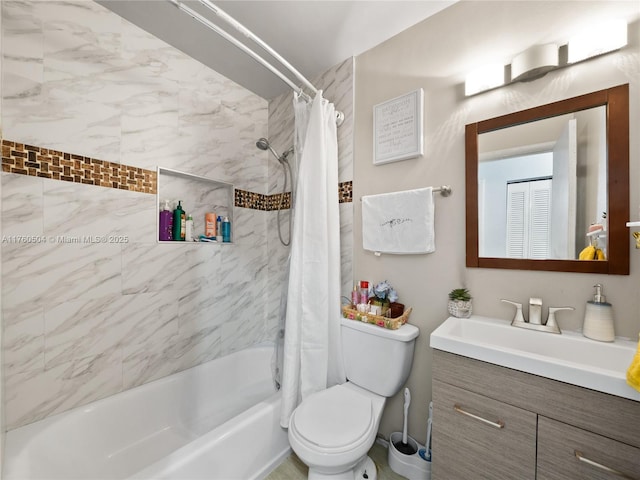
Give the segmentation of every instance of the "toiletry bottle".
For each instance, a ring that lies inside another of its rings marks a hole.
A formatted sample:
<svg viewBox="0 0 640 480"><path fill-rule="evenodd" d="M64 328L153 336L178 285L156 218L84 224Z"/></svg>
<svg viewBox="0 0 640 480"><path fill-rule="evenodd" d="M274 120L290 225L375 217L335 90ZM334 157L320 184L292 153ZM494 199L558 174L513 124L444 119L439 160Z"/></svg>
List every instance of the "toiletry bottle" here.
<svg viewBox="0 0 640 480"><path fill-rule="evenodd" d="M230 242L231 234L231 225L228 217L225 216L222 222L222 236L223 242Z"/></svg>
<svg viewBox="0 0 640 480"><path fill-rule="evenodd" d="M221 216L217 216L216 225L216 235L219 237L223 237L222 236L222 218ZM218 241L221 241L221 239L219 238Z"/></svg>
<svg viewBox="0 0 640 480"><path fill-rule="evenodd" d="M171 241L172 239L173 214L169 205L169 200L165 200L164 205L162 209L159 214L159 241Z"/></svg>
<svg viewBox="0 0 640 480"><path fill-rule="evenodd" d="M586 307L583 328L583 334L585 337L600 341L611 342L615 340L614 323L613 318L612 305L606 302L606 298L602 293L602 284L593 285L596 290L593 301L588 301Z"/></svg>
<svg viewBox="0 0 640 480"><path fill-rule="evenodd" d="M351 294L351 302L354 308L356 307L359 302L359 295L358 288L357 284L355 284L353 290Z"/></svg>
<svg viewBox="0 0 640 480"><path fill-rule="evenodd" d="M217 233L217 222L215 213L205 213L205 237L216 237Z"/></svg>
<svg viewBox="0 0 640 480"><path fill-rule="evenodd" d="M193 219L191 215L188 215L185 224L185 241L189 242L193 241Z"/></svg>
<svg viewBox="0 0 640 480"><path fill-rule="evenodd" d="M360 281L360 303L363 304L367 304L368 302L368 294L369 282L367 281Z"/></svg>
<svg viewBox="0 0 640 480"><path fill-rule="evenodd" d="M186 227L185 222L185 213L181 205L181 201L179 201L178 204L173 212L173 241L184 241L185 237L185 231Z"/></svg>

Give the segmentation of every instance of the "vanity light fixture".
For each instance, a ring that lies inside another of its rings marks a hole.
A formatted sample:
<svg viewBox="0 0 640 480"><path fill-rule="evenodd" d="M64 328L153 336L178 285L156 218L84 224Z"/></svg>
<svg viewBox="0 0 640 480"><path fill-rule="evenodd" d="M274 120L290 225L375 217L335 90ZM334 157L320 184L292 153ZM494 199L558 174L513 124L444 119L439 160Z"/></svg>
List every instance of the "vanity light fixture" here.
<svg viewBox="0 0 640 480"><path fill-rule="evenodd" d="M470 96L480 92L492 89L501 86L505 84L505 70L503 64L491 64L479 68L468 74L465 81L465 95Z"/></svg>
<svg viewBox="0 0 640 480"><path fill-rule="evenodd" d="M627 45L627 24L625 20L609 20L596 25L591 25L585 33L572 37L567 44L560 46L554 43L533 46L515 56L509 66L494 64L479 68L468 74L465 80L465 96L469 96L515 82L524 81L529 81L542 77L548 72L556 69L565 67L590 58L617 50Z"/></svg>
<svg viewBox="0 0 640 480"><path fill-rule="evenodd" d="M558 67L559 63L559 57L558 46L555 44L547 44L543 45L538 45L531 47L513 58L511 65L511 81L530 81L545 75L548 72Z"/></svg>
<svg viewBox="0 0 640 480"><path fill-rule="evenodd" d="M595 25L570 39L567 45L568 63L571 64L599 55L619 49L627 45L628 41L627 36L627 23L623 20L610 20L601 24Z"/></svg>

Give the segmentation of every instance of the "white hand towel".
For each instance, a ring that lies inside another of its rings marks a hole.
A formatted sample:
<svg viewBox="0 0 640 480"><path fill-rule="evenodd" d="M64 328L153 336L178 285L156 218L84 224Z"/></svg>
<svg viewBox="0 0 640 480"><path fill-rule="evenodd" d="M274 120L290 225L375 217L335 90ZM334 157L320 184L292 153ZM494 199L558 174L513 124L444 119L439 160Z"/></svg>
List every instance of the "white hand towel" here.
<svg viewBox="0 0 640 480"><path fill-rule="evenodd" d="M363 248L370 251L395 254L414 254L431 253L435 251L434 214L433 191L432 187L376 195L362 196L362 203Z"/></svg>

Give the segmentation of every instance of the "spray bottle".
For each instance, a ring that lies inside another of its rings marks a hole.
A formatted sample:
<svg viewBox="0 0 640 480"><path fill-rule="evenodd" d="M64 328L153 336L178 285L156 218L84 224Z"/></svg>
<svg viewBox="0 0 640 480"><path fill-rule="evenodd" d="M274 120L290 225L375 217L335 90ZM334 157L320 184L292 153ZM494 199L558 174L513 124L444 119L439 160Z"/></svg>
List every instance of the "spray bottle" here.
<svg viewBox="0 0 640 480"><path fill-rule="evenodd" d="M231 225L228 217L225 216L222 222L222 234L223 242L227 243L230 242L231 234Z"/></svg>

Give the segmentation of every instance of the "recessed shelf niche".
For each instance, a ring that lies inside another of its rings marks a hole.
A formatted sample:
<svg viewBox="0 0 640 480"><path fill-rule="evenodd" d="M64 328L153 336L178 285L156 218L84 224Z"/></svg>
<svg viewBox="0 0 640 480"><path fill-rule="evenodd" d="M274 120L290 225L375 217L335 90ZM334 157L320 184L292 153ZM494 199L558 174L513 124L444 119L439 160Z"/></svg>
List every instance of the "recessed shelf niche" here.
<svg viewBox="0 0 640 480"><path fill-rule="evenodd" d="M205 177L162 167L157 168L157 203L156 226L156 239L158 243L169 244L183 244L188 242L174 241L159 241L159 213L164 204L164 200L169 200L172 211L180 200L186 216L191 215L194 223L193 230L194 239L205 233L205 213L213 213L223 218L227 216L231 223L231 242L190 242L209 245L214 244L228 244L233 243L234 229L234 218L233 214L234 198L234 186L229 183L223 182Z"/></svg>

